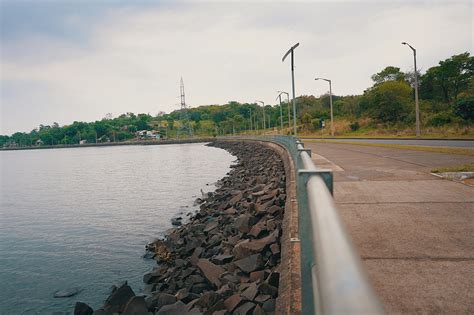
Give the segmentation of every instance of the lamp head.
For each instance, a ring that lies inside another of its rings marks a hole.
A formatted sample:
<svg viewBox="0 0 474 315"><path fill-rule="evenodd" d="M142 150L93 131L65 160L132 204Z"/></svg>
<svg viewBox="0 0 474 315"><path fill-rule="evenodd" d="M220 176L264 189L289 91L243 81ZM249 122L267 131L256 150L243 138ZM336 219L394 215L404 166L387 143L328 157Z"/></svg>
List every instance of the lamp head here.
<svg viewBox="0 0 474 315"><path fill-rule="evenodd" d="M407 43L405 42L403 42L400 44L407 45Z"/></svg>

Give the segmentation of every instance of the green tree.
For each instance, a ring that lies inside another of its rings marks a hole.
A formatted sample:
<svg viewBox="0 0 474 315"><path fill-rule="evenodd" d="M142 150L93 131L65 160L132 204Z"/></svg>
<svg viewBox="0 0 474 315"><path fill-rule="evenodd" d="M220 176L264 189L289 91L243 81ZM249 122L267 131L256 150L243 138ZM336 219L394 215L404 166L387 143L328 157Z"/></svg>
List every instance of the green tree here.
<svg viewBox="0 0 474 315"><path fill-rule="evenodd" d="M398 122L406 118L410 112L410 107L413 102L411 98L412 94L412 89L406 82L396 81L387 81L375 86L364 94L365 101L364 104L365 108L370 116L382 122L388 123L392 122L393 123Z"/></svg>
<svg viewBox="0 0 474 315"><path fill-rule="evenodd" d="M420 96L425 99L440 99L447 103L451 103L456 101L460 93L468 89L474 75L474 58L467 51L466 53L455 55L443 61L440 61L438 66L432 67L421 77Z"/></svg>
<svg viewBox="0 0 474 315"><path fill-rule="evenodd" d="M405 81L405 75L404 73L400 71L400 68L391 66L388 66L385 68L380 72L376 74L375 74L371 77L375 84L381 84L388 81Z"/></svg>

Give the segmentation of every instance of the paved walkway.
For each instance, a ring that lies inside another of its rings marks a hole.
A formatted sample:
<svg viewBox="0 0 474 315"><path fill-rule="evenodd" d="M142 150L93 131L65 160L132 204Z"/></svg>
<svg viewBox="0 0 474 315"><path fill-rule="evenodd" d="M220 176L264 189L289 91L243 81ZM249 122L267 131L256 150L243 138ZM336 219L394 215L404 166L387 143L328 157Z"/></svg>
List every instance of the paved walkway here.
<svg viewBox="0 0 474 315"><path fill-rule="evenodd" d="M372 282L388 313L445 313L449 314L474 313L474 188L463 184L437 178L429 173L433 168L473 162L473 157L426 152L340 144L306 142L305 146L312 149L315 163L334 170L336 203L351 236L365 264Z"/></svg>

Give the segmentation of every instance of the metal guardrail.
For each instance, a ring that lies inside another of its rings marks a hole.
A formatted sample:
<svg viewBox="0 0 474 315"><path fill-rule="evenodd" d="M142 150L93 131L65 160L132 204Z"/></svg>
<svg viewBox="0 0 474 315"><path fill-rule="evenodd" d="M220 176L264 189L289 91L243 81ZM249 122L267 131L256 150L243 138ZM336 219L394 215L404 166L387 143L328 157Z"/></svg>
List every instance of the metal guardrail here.
<svg viewBox="0 0 474 315"><path fill-rule="evenodd" d="M318 168L312 161L310 150L304 148L304 144L294 137L282 136L252 138L255 140L268 141L277 143L284 147L291 155L295 164L297 187L297 194L299 213L299 235L301 247L302 309L302 314L383 314L383 308L369 283L360 258L355 249L341 221L332 196L333 182L332 171Z"/></svg>

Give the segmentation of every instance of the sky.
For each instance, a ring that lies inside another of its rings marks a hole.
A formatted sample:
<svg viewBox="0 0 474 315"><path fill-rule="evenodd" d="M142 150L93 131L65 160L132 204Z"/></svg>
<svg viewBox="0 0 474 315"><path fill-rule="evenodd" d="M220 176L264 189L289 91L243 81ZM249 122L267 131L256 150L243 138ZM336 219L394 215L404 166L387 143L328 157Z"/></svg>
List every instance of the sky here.
<svg viewBox="0 0 474 315"><path fill-rule="evenodd" d="M473 25L474 7L472 1L194 1L53 0L0 0L0 134L11 134L17 131L28 132L42 124L49 125L57 121L61 126L76 121L99 121L109 113L114 117L127 112L156 114L161 111L170 112L180 108L180 77L184 79L187 106L224 104L230 101L247 102L263 101L267 104L276 104L277 90L291 91L290 60L281 60L286 51L298 41L300 45L295 51L295 75L296 95L322 95L328 91L327 81L314 81L315 76L332 79L333 93L337 95L359 94L372 85L371 76L389 65L399 67L404 71L413 71L413 56L411 50L400 43L406 41L417 49L417 63L422 72L455 54L473 51Z"/></svg>

